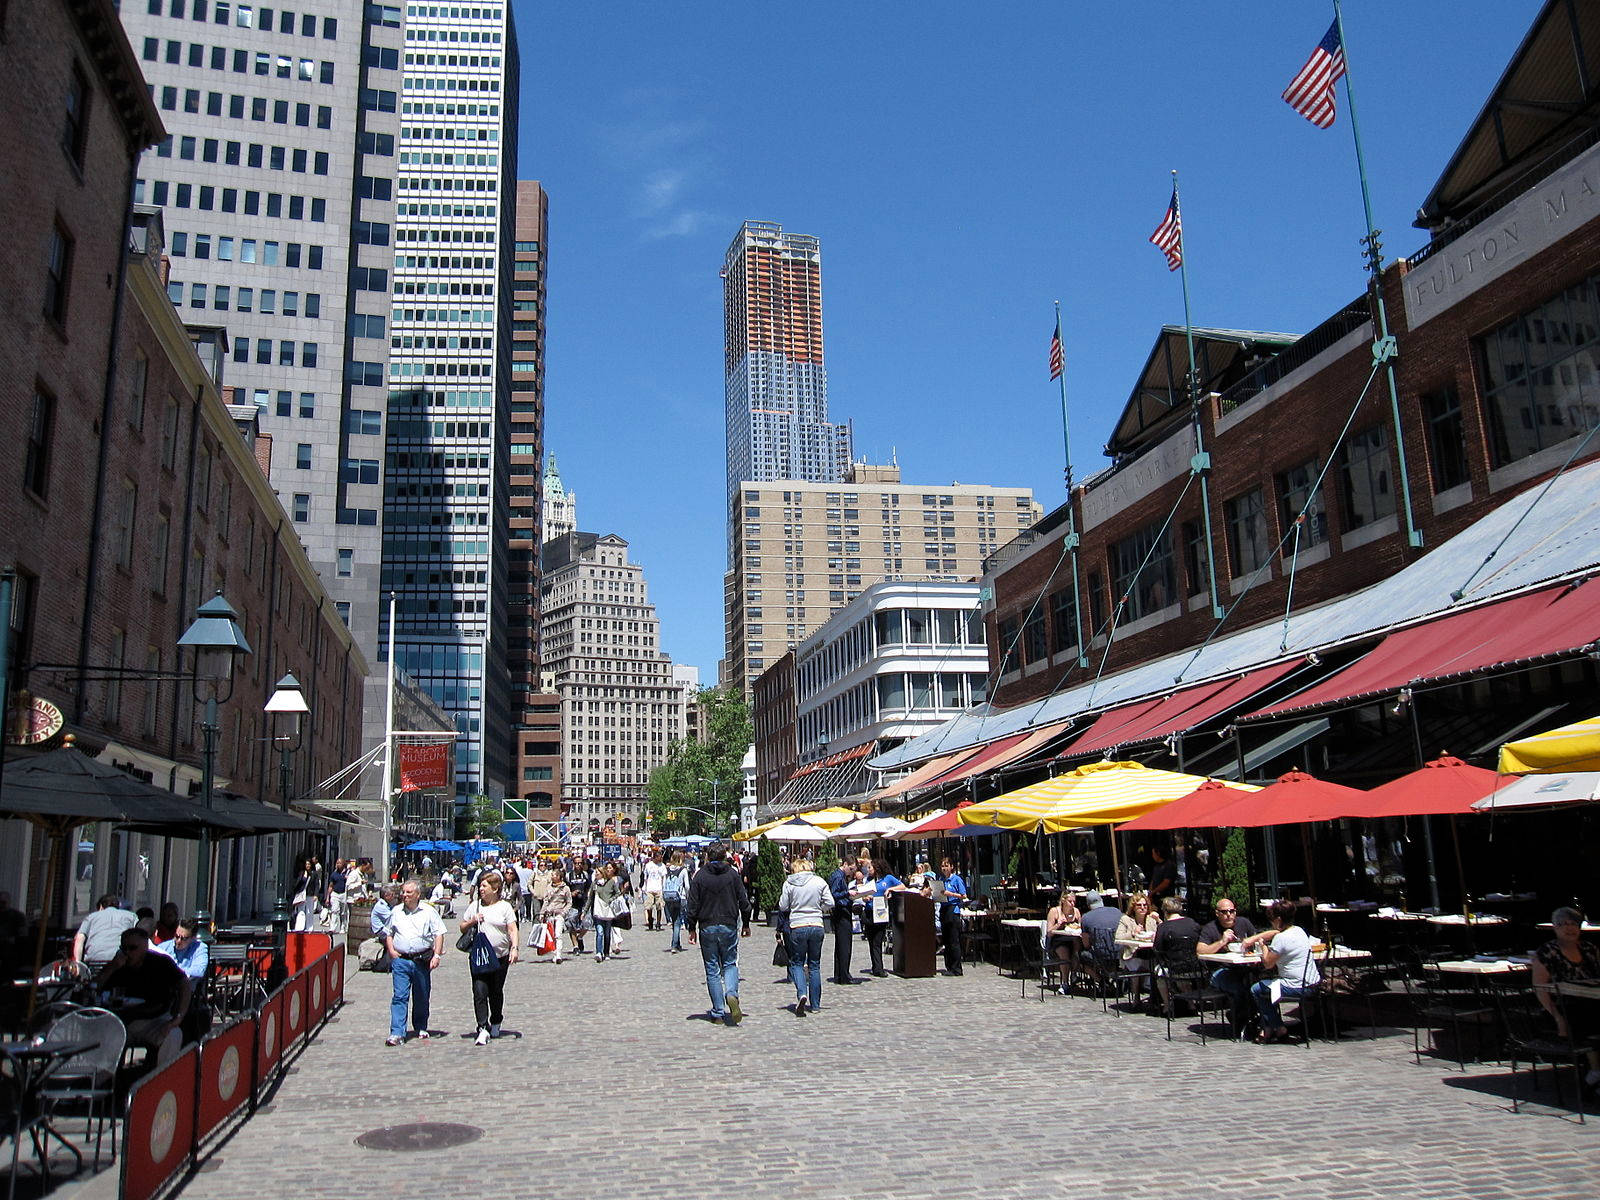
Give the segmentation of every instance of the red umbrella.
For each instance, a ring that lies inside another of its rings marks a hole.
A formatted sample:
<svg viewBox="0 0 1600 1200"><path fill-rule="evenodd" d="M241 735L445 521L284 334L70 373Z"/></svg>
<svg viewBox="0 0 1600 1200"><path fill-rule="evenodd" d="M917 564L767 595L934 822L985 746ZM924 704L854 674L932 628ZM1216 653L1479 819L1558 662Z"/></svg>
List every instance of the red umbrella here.
<svg viewBox="0 0 1600 1200"><path fill-rule="evenodd" d="M1291 770L1274 783L1251 795L1239 799L1213 813L1210 824L1225 827L1255 827L1331 820L1356 815L1367 804L1368 794L1361 790L1321 780L1299 770Z"/></svg>
<svg viewBox="0 0 1600 1200"><path fill-rule="evenodd" d="M1117 832L1205 828L1214 827L1217 823L1209 819L1212 813L1232 805L1240 799L1241 791L1237 785L1230 785L1219 780L1207 779L1195 791L1118 826ZM1253 797L1255 788L1248 794Z"/></svg>
<svg viewBox="0 0 1600 1200"><path fill-rule="evenodd" d="M1494 771L1472 766L1455 757L1446 755L1427 763L1421 768L1373 789L1367 793L1368 804L1363 811L1349 815L1374 818L1445 814L1450 815L1470 813L1474 802L1513 782L1515 777L1497 775Z"/></svg>

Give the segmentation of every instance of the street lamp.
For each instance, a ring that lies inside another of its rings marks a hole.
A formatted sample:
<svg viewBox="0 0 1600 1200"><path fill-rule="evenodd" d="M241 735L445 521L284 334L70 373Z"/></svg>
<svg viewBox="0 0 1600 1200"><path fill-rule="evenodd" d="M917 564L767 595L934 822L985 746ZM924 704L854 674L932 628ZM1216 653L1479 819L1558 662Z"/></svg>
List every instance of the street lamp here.
<svg viewBox="0 0 1600 1200"><path fill-rule="evenodd" d="M272 718L275 732L287 726L290 732L276 732L273 739L280 748L280 785L281 807L287 814L293 786L292 754L301 750L304 733L303 717L310 712L301 685L291 672L279 680L272 695L264 707L264 712ZM277 897L272 919L274 931L286 931L288 923L288 898L286 893L285 852L287 837L279 837L276 887Z"/></svg>
<svg viewBox="0 0 1600 1200"><path fill-rule="evenodd" d="M177 642L180 651L186 647L194 649L193 687L195 699L204 705L201 725L203 757L202 792L203 803L208 812L213 808L214 768L219 730L218 705L230 698L233 688L233 674L238 658L253 652L236 620L238 615L219 591L199 607L194 621ZM211 922L211 829L208 821L201 825L197 926L197 933L205 937Z"/></svg>
<svg viewBox="0 0 1600 1200"><path fill-rule="evenodd" d="M710 779L701 778L696 781L701 784L709 783L712 789L712 810L713 832L720 824L720 820L717 814L719 809L718 798L718 792L719 780L714 778Z"/></svg>

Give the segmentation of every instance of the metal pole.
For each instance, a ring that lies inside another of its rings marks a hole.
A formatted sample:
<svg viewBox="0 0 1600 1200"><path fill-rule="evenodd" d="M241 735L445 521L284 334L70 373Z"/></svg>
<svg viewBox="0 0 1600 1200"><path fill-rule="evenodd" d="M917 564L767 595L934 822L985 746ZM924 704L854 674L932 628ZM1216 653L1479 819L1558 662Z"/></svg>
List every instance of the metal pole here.
<svg viewBox="0 0 1600 1200"><path fill-rule="evenodd" d="M210 935L211 913L213 906L211 892L211 862L212 838L209 815L213 807L214 768L218 730L218 705L214 695L206 698L202 723L202 799L208 818L200 830L200 856L197 895L196 934L203 940L208 940Z"/></svg>
<svg viewBox="0 0 1600 1200"><path fill-rule="evenodd" d="M1429 816L1424 815L1418 818L1422 822L1430 903L1435 910L1440 909L1440 894L1437 875L1436 852ZM1424 762L1417 700L1414 695L1408 700L1408 705L1413 737L1415 758L1419 770Z"/></svg>
<svg viewBox="0 0 1600 1200"><path fill-rule="evenodd" d="M277 839L278 844L276 870L276 904L271 920L275 936L286 935L289 922L286 867L289 839L287 833L280 833ZM287 739L280 735L277 739L280 743L280 791L282 812L288 813L292 779L292 766Z"/></svg>
<svg viewBox="0 0 1600 1200"><path fill-rule="evenodd" d="M1362 142L1354 97L1349 53L1344 30L1340 0L1333 0L1340 47L1344 51L1345 65L1344 81L1361 188L1367 233L1363 240L1371 281L1376 336L1373 345L1373 362L1384 366L1396 443L1397 469L1409 545L1416 548L1423 545L1422 533L1416 527L1393 360L1397 357L1397 343L1389 331L1382 288L1382 254L1373 217Z"/></svg>
<svg viewBox="0 0 1600 1200"><path fill-rule="evenodd" d="M1077 666L1083 668L1088 666L1082 622L1079 557L1080 536L1076 530L1072 496L1073 470L1070 440L1070 426L1066 384L1064 346L1063 342L1061 373L1057 376L1060 387L1064 456L1064 474L1067 515L1067 529L1063 542L1070 553L1074 606L1074 637L1077 653ZM1057 338L1061 337L1060 302L1055 301Z"/></svg>
<svg viewBox="0 0 1600 1200"><path fill-rule="evenodd" d="M381 811L380 883L388 883L390 874L390 850L392 835L392 811L390 797L394 735L395 686L396 678L395 651L396 594L392 591L389 595L387 653L385 738L382 774L379 791Z"/></svg>
<svg viewBox="0 0 1600 1200"><path fill-rule="evenodd" d="M1213 619L1219 620L1224 616L1217 587L1209 485L1210 457L1205 451L1200 416L1200 401L1187 272L1187 254L1181 229L1181 207L1179 203L1178 172L1173 169L1173 203L1179 214L1180 226L1179 265L1185 316L1185 332L1188 362L1188 389L1191 405L1191 420L1196 452L1191 461L1191 469L1200 480L1202 516L1209 590Z"/></svg>

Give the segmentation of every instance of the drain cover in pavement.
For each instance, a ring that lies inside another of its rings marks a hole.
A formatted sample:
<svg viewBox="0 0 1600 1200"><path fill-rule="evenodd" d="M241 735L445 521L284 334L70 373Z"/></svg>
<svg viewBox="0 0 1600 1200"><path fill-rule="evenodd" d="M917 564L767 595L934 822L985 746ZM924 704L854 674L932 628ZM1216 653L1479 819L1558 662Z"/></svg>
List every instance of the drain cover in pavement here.
<svg viewBox="0 0 1600 1200"><path fill-rule="evenodd" d="M368 1149L395 1151L431 1151L465 1144L478 1140L483 1134L483 1129L468 1125L444 1123L417 1123L392 1126L369 1131L355 1138L357 1144Z"/></svg>

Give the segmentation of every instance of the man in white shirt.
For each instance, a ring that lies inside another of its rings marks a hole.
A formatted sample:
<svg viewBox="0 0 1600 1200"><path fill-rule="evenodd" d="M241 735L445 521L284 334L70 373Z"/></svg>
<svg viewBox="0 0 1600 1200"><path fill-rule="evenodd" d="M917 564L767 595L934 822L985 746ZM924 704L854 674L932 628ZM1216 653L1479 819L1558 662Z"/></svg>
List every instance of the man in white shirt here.
<svg viewBox="0 0 1600 1200"><path fill-rule="evenodd" d="M445 929L442 919L432 905L422 904L420 885L413 879L403 886L400 905L391 912L384 934L393 980L389 1035L385 1044L396 1047L404 1042L408 1006L418 1040L429 1040L428 1022L432 972L441 962Z"/></svg>
<svg viewBox="0 0 1600 1200"><path fill-rule="evenodd" d="M650 860L643 868L643 888L647 929L654 930L664 928L664 890L667 868L663 860L662 852L659 848L652 851Z"/></svg>

